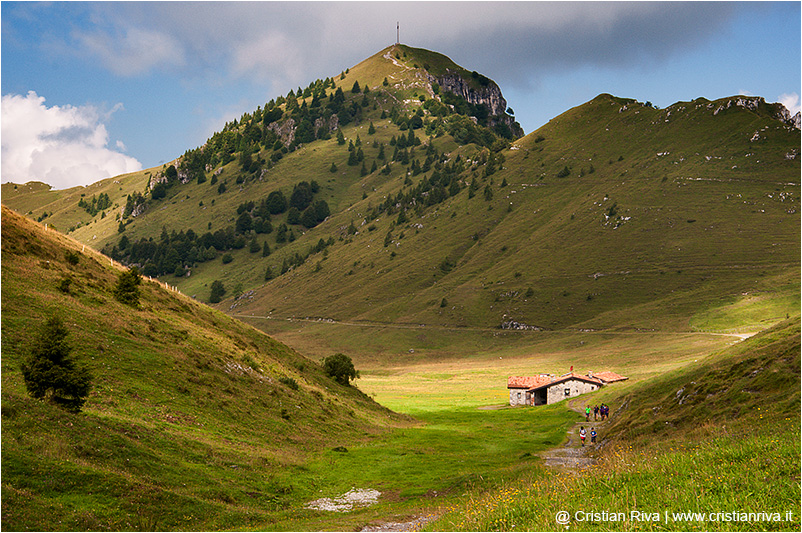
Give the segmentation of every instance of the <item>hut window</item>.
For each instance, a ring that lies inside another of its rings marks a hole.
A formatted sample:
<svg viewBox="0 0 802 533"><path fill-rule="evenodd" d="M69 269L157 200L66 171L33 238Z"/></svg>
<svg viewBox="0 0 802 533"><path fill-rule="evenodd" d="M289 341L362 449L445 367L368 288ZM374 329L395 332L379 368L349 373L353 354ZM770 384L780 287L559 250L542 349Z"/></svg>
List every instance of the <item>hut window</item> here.
<svg viewBox="0 0 802 533"><path fill-rule="evenodd" d="M565 396L570 396L570 388L565 388L564 391Z"/></svg>

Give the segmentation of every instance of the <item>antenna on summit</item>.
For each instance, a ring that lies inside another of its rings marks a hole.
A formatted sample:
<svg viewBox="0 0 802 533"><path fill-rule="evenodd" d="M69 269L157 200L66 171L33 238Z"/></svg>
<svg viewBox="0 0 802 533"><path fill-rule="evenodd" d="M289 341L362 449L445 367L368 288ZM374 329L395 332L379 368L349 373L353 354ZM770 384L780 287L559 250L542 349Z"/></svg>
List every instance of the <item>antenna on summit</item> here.
<svg viewBox="0 0 802 533"><path fill-rule="evenodd" d="M400 43L400 22L397 22L397 40L396 44L399 45Z"/></svg>

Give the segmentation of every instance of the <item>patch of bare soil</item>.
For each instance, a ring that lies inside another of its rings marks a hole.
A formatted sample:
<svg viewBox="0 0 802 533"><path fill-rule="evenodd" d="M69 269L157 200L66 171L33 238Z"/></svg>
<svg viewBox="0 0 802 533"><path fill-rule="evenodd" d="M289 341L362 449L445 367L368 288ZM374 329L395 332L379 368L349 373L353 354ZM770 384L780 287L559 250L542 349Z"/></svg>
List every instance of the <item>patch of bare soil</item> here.
<svg viewBox="0 0 802 533"><path fill-rule="evenodd" d="M376 525L367 525L359 531L366 532L410 532L419 531L422 526L436 518L435 514L434 515L420 516L403 522L388 522Z"/></svg>
<svg viewBox="0 0 802 533"><path fill-rule="evenodd" d="M378 491L373 489L352 489L341 496L334 498L322 498L311 502L306 505L306 508L310 509L337 512L346 512L350 511L355 507L369 506L377 503L378 497L382 494Z"/></svg>

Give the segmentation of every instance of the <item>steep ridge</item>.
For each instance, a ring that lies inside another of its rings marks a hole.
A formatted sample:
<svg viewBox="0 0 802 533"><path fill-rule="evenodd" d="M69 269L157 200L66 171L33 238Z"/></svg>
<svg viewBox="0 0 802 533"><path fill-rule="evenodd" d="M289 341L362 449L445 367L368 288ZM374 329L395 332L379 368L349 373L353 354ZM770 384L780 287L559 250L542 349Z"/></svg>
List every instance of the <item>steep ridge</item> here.
<svg viewBox="0 0 802 533"><path fill-rule="evenodd" d="M150 281L141 283L141 306L137 309L119 303L112 294L120 268L93 250L2 208L3 295L2 362L2 515L5 529L37 529L100 530L224 528L271 522L271 514L312 496L313 488L292 486L292 473L321 448L363 440L403 421L353 387L343 387L325 375L320 366L252 328ZM73 414L27 396L19 367L45 318L60 315L69 331L68 341L81 363L89 367L94 385L82 413Z"/></svg>

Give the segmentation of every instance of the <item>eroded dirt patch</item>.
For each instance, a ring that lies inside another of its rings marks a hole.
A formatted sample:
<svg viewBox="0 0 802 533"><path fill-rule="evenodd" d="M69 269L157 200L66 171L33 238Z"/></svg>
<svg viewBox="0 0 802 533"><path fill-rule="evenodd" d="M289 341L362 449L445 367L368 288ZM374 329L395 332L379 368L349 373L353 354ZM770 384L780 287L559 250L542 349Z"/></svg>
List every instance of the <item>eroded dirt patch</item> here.
<svg viewBox="0 0 802 533"><path fill-rule="evenodd" d="M354 488L340 496L333 498L322 498L308 503L305 507L309 509L336 512L346 512L350 511L355 507L363 507L375 504L382 492L372 489L358 489Z"/></svg>

